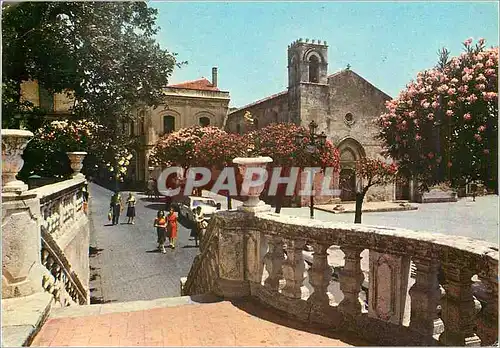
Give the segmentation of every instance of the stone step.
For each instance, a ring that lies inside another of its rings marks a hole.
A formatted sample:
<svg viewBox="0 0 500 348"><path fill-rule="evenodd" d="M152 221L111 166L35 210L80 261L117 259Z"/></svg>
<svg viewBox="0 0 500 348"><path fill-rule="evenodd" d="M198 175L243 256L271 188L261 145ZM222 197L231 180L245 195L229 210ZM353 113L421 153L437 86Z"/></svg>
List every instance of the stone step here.
<svg viewBox="0 0 500 348"><path fill-rule="evenodd" d="M101 304L96 304L80 306L75 306L60 308L55 308L51 310L50 317L51 319L55 318L76 317L89 316L113 313L120 313L146 310L156 308L174 307L188 305L207 303L221 302L223 300L215 296L206 294L208 295L201 295L161 298L150 300L132 301Z"/></svg>

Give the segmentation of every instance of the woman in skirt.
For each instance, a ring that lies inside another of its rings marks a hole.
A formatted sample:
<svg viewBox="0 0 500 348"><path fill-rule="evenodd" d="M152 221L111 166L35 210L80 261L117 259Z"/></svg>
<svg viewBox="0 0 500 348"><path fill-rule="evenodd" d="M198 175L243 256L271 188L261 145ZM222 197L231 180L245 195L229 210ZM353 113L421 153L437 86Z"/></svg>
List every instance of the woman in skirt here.
<svg viewBox="0 0 500 348"><path fill-rule="evenodd" d="M128 224L134 224L135 214L136 216L135 208L136 200L132 193L129 193L129 196L126 202L127 204L127 212L126 216L128 217Z"/></svg>
<svg viewBox="0 0 500 348"><path fill-rule="evenodd" d="M157 230L157 238L158 248L162 253L166 253L165 246L166 237L167 219L166 220L164 211L160 210L157 214L157 217L154 222L154 226Z"/></svg>

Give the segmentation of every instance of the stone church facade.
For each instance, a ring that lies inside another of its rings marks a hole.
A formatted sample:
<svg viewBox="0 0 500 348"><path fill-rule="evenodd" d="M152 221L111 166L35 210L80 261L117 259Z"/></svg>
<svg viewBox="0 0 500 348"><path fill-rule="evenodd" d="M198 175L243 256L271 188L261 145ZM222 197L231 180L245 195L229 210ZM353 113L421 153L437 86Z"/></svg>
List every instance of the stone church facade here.
<svg viewBox="0 0 500 348"><path fill-rule="evenodd" d="M354 199L352 188L356 183L356 178L352 175L355 162L365 156L373 158L379 157L382 149L379 141L375 139L378 130L374 120L385 111L385 104L391 97L348 68L328 76L328 47L326 42L304 40L300 39L292 43L288 48L288 89L230 112L226 124L226 131L241 133L246 132L243 115L248 110L256 121L255 125L259 128L275 122L291 122L307 127L313 119L318 125L318 133L324 132L341 153L341 167L340 178L335 179L333 185L341 189L341 200L350 201ZM367 193L367 200L380 200L409 199L407 187L393 186L373 187Z"/></svg>

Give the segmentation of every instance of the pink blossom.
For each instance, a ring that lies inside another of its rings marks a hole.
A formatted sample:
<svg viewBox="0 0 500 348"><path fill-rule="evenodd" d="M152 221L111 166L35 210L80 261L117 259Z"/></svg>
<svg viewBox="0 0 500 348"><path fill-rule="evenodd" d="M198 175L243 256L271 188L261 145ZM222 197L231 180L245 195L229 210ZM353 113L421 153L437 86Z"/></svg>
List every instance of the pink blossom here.
<svg viewBox="0 0 500 348"><path fill-rule="evenodd" d="M452 162L449 161L447 164L447 167L452 167Z"/></svg>
<svg viewBox="0 0 500 348"><path fill-rule="evenodd" d="M476 81L482 82L486 81L486 78L482 73L480 74L476 77Z"/></svg>
<svg viewBox="0 0 500 348"><path fill-rule="evenodd" d="M455 104L455 101L451 100L449 101L448 102L448 106L451 107L455 106L456 102Z"/></svg>
<svg viewBox="0 0 500 348"><path fill-rule="evenodd" d="M469 103L474 103L478 99L476 95L475 94L471 94L470 96L466 98Z"/></svg>
<svg viewBox="0 0 500 348"><path fill-rule="evenodd" d="M434 114L433 113L429 113L427 116L428 120L432 121L434 118Z"/></svg>
<svg viewBox="0 0 500 348"><path fill-rule="evenodd" d="M485 90L486 86L483 84L478 84L475 86L478 90L482 91Z"/></svg>
<svg viewBox="0 0 500 348"><path fill-rule="evenodd" d="M495 92L482 92L483 99L486 101L491 101L496 99L498 94Z"/></svg>
<svg viewBox="0 0 500 348"><path fill-rule="evenodd" d="M432 106L435 110L436 109L439 107L439 103L436 101L435 100L432 104Z"/></svg>
<svg viewBox="0 0 500 348"><path fill-rule="evenodd" d="M482 126L478 127L478 131L480 132L484 132L486 128L484 125L480 125Z"/></svg>
<svg viewBox="0 0 500 348"><path fill-rule="evenodd" d="M484 154L488 155L489 153L489 149L484 149L483 152Z"/></svg>
<svg viewBox="0 0 500 348"><path fill-rule="evenodd" d="M415 111L411 111L410 113L409 111L409 116L410 118L414 118L416 116L416 112Z"/></svg>
<svg viewBox="0 0 500 348"><path fill-rule="evenodd" d="M485 66L481 63L477 63L475 66L476 69L481 69Z"/></svg>
<svg viewBox="0 0 500 348"><path fill-rule="evenodd" d="M478 43L478 44L482 46L484 44L485 40L484 38L479 38Z"/></svg>
<svg viewBox="0 0 500 348"><path fill-rule="evenodd" d="M450 81L451 84L455 84L459 82L458 79L454 78Z"/></svg>
<svg viewBox="0 0 500 348"><path fill-rule="evenodd" d="M472 75L467 74L463 76L462 79L464 82L468 82L472 80L473 76L472 78Z"/></svg>
<svg viewBox="0 0 500 348"><path fill-rule="evenodd" d="M464 114L463 119L466 121L472 120L470 119L472 118L470 113L465 113L467 114Z"/></svg>
<svg viewBox="0 0 500 348"><path fill-rule="evenodd" d="M489 68L490 69L486 69L484 74L487 76L490 76L495 74L495 69Z"/></svg>
<svg viewBox="0 0 500 348"><path fill-rule="evenodd" d="M423 109L428 109L430 105L430 103L428 102L424 102L422 106L425 108Z"/></svg>
<svg viewBox="0 0 500 348"><path fill-rule="evenodd" d="M465 40L463 44L466 46L470 46L471 45L473 40L472 38L467 38L469 39Z"/></svg>
<svg viewBox="0 0 500 348"><path fill-rule="evenodd" d="M487 60L485 64L486 67L490 67L495 66L495 63L491 58Z"/></svg>
<svg viewBox="0 0 500 348"><path fill-rule="evenodd" d="M460 86L458 90L460 91L458 92L465 93L468 91L468 86L466 85L462 85L464 86Z"/></svg>
<svg viewBox="0 0 500 348"><path fill-rule="evenodd" d="M437 88L437 91L440 93L442 93L447 91L449 87L445 84L442 85Z"/></svg>
<svg viewBox="0 0 500 348"><path fill-rule="evenodd" d="M456 93L456 89L454 88L449 88L447 92L449 96L450 95L451 96L455 94Z"/></svg>
<svg viewBox="0 0 500 348"><path fill-rule="evenodd" d="M469 75L473 73L474 71L474 69L466 67L463 70L464 75Z"/></svg>
<svg viewBox="0 0 500 348"><path fill-rule="evenodd" d="M446 113L447 116L449 117L453 116L454 112L451 110L447 110Z"/></svg>
<svg viewBox="0 0 500 348"><path fill-rule="evenodd" d="M474 134L474 138L479 142L481 142L482 138L481 135L478 134Z"/></svg>
<svg viewBox="0 0 500 348"><path fill-rule="evenodd" d="M421 140L421 136L418 134L416 134L415 139L416 141L420 141Z"/></svg>
<svg viewBox="0 0 500 348"><path fill-rule="evenodd" d="M435 155L431 152L427 154L427 157L430 159L432 159L434 156Z"/></svg>

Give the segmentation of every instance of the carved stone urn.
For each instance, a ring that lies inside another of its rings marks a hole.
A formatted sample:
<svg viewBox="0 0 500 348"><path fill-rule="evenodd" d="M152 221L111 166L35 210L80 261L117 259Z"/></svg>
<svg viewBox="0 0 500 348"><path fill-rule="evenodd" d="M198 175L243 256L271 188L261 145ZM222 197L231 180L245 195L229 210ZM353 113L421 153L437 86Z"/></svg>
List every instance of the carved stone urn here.
<svg viewBox="0 0 500 348"><path fill-rule="evenodd" d="M74 172L72 176L74 177L72 178L84 178L84 176L81 172L81 171L83 167L83 161L85 157L87 154L87 152L67 152L67 154L69 158L71 163L71 167Z"/></svg>
<svg viewBox="0 0 500 348"><path fill-rule="evenodd" d="M244 204L237 209L241 210L254 212L270 210L270 206L265 204L264 202L260 200L260 195L265 187L265 182L260 185L246 187L245 182L249 182L251 180L256 180L259 175L257 171L250 169L253 168L260 168L265 170L268 163L274 162L271 157L246 157L248 158L239 157L234 159L233 158L233 163L237 164L240 172L243 177L243 182L242 191L248 197Z"/></svg>
<svg viewBox="0 0 500 348"><path fill-rule="evenodd" d="M24 191L28 190L28 185L16 178L18 172L22 169L24 162L22 155L26 147L33 136L32 132L26 130L12 129L1 129L2 143L2 192L20 193Z"/></svg>

